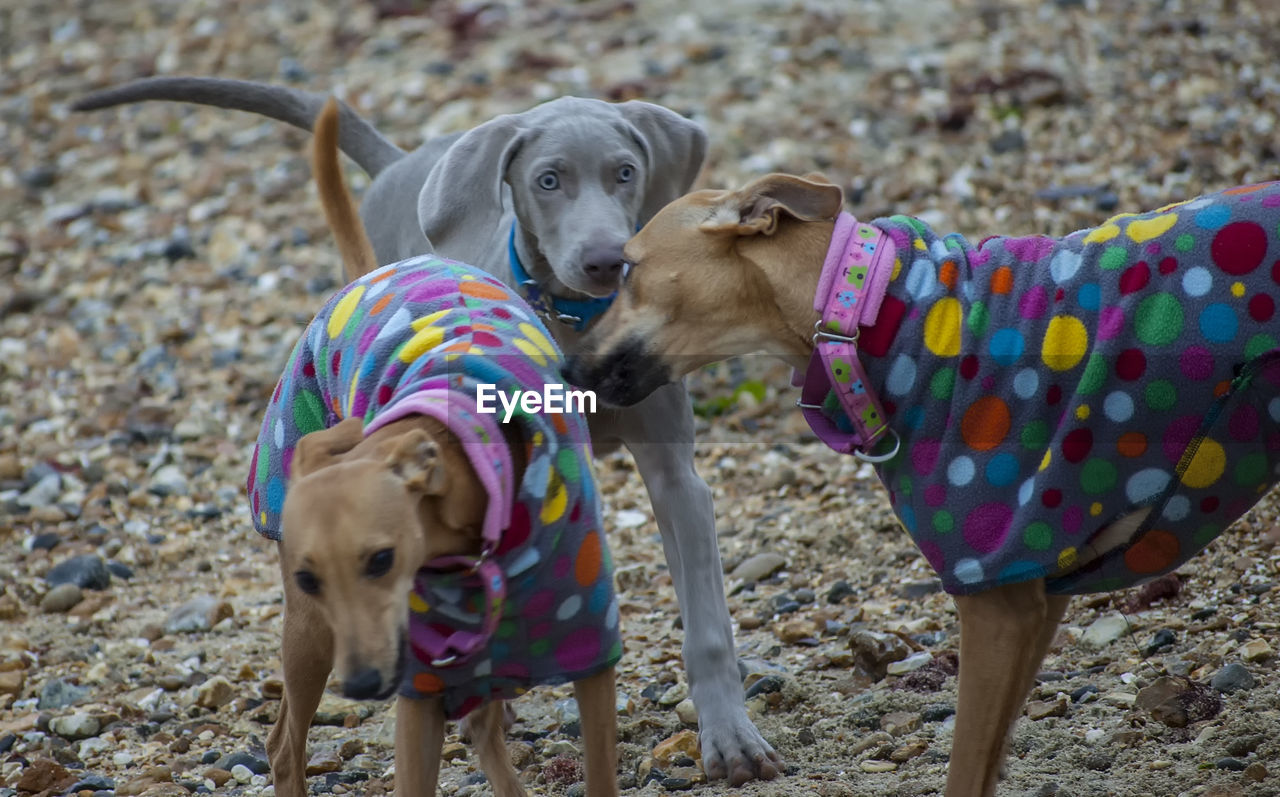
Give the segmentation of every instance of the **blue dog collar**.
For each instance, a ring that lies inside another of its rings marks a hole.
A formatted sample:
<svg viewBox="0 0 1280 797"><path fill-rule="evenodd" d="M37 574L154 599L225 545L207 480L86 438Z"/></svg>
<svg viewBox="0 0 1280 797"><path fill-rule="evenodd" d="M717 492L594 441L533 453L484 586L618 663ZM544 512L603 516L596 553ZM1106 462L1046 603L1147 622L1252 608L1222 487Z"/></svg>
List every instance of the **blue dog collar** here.
<svg viewBox="0 0 1280 797"><path fill-rule="evenodd" d="M616 296L616 292L606 297L578 300L555 296L541 288L537 281L531 278L521 262L516 250L515 239L517 222L513 221L508 242L509 261L513 277L524 297L533 308L545 317L556 320L571 327L576 331L582 331L589 323L608 309Z"/></svg>

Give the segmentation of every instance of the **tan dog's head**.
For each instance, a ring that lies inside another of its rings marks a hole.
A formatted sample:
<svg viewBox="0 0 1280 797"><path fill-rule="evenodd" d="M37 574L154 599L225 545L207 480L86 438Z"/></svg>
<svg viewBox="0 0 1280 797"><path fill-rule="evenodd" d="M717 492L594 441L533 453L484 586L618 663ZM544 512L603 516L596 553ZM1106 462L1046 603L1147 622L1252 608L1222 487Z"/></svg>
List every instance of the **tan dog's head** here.
<svg viewBox="0 0 1280 797"><path fill-rule="evenodd" d="M704 365L730 357L763 350L786 356L797 354L808 338L794 340L793 294L808 284L808 308L832 229L843 203L841 190L820 175L795 176L771 173L736 191L702 190L685 195L664 207L623 249L629 267L617 299L583 341L582 354L571 358L564 375L573 384L595 390L603 401L624 406L636 403L657 388ZM812 279L796 279L806 268L813 271Z"/></svg>
<svg viewBox="0 0 1280 797"><path fill-rule="evenodd" d="M437 556L476 552L487 498L464 453L442 434L440 442L420 424L365 439L360 419L350 418L331 428L305 435L293 455L291 480L282 515L281 563L288 602L310 602L307 614L317 613L331 629L334 642L334 668L348 697L381 699L390 696L399 685L409 616L408 601L416 571Z"/></svg>

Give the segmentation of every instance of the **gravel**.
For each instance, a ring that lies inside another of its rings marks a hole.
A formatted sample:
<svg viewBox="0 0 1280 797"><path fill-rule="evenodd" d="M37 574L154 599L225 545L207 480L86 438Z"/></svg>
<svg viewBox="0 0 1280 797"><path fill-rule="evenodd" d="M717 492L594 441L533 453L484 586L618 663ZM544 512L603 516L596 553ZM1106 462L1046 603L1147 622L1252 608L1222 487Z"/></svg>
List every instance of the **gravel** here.
<svg viewBox="0 0 1280 797"><path fill-rule="evenodd" d="M66 103L87 90L149 74L214 74L338 93L404 147L561 94L658 101L703 122L712 136L704 186L729 187L767 170L822 171L842 186L858 217L912 212L970 236L1065 232L1223 186L1276 177L1279 84L1274 66L1280 6L1266 0L1139 2L876 3L869 0L731 0L707 6L672 0L357 2L127 0L56 7L16 3L0 14L0 419L0 794L108 788L124 794L270 793L262 746L279 706L280 581L274 548L252 532L241 492L262 409L301 328L336 284L339 262L306 173L306 134L251 115L159 103L73 116ZM770 665L747 709L791 767L778 783L705 786L696 759L653 765L649 753L689 721L675 599L645 491L625 453L598 463L627 644L619 688L633 697L620 717L620 780L627 795L687 788L710 794L920 795L940 792L954 725L956 621L953 604L896 522L868 467L816 444L793 408L788 369L757 357L690 377L699 420L698 467L713 489L740 656ZM1043 668L1063 676L1032 687L1038 720L1024 718L1013 735L1003 795L1275 794L1280 753L1280 673L1274 665L1280 589L1276 503L1268 498L1200 557L1151 590L1076 598ZM389 794L393 728L386 706L353 705L328 694L311 737L316 764L313 791ZM576 741L555 708L573 692L567 684L525 695L510 735L530 790L562 794L581 785ZM452 727L442 793L488 794ZM1160 715L1187 724L1174 728L1135 703L1161 677L1184 679ZM59 610L41 607L58 584L75 585L82 599ZM888 664L905 660L920 669L891 675Z"/></svg>

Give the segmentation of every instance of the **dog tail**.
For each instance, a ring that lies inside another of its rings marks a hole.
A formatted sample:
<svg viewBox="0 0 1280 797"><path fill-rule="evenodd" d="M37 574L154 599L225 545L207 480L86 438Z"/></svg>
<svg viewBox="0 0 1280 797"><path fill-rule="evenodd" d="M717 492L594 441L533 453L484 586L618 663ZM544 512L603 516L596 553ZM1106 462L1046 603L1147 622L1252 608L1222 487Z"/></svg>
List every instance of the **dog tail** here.
<svg viewBox="0 0 1280 797"><path fill-rule="evenodd" d="M268 84L218 78L192 77L153 77L90 93L73 102L70 107L76 111L88 111L148 100L165 100L192 103L255 113L310 131L313 122L326 99L325 95ZM385 138L368 122L343 103L341 107L342 123L338 147L372 177L404 156L405 152Z"/></svg>
<svg viewBox="0 0 1280 797"><path fill-rule="evenodd" d="M340 135L339 105L335 99L329 97L316 120L311 153L312 169L327 223L334 235L343 261L346 279L350 283L378 267L376 256L343 176L338 156Z"/></svg>

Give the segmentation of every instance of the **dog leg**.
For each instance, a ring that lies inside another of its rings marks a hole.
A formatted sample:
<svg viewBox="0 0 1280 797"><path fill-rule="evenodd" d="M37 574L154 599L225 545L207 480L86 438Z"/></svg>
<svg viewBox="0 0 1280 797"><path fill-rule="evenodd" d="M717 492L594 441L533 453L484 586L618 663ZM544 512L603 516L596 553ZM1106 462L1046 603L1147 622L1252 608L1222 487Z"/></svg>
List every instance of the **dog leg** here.
<svg viewBox="0 0 1280 797"><path fill-rule="evenodd" d="M699 716L700 742L705 770L709 779L728 778L735 787L755 777L771 780L783 770L782 760L747 717L723 583L723 572L717 540L711 490L694 469L694 435L692 409L682 383L663 386L638 405L634 422L620 435L633 455L649 496L661 534L668 567L674 582L684 626L683 656L692 697Z"/></svg>
<svg viewBox="0 0 1280 797"><path fill-rule="evenodd" d="M1006 776L1005 766L1015 727L1021 711L1035 684L1036 677L1052 643L1070 600L1070 596L1058 595L1046 595L1046 620L1034 645L1025 654L1021 662L1020 689L1021 700L1015 704L1014 711L1008 721L1008 730L1000 758L1000 770L999 775L1002 780Z"/></svg>
<svg viewBox="0 0 1280 797"><path fill-rule="evenodd" d="M470 727L474 735L473 740L481 768L489 780L495 797L523 797L527 794L512 764L506 744L503 726L504 712L504 701L496 700L486 703L472 712L470 716L475 717Z"/></svg>
<svg viewBox="0 0 1280 797"><path fill-rule="evenodd" d="M413 699L401 696L397 699L395 745L395 794L399 797L428 797L436 793L445 728L445 718L442 705L438 699Z"/></svg>
<svg viewBox="0 0 1280 797"><path fill-rule="evenodd" d="M277 720L268 737L267 750L276 794L282 797L306 797L306 749L307 733L322 696L332 667L333 643L329 626L310 601L297 589L290 574L284 574L285 606L281 654L284 679L284 690Z"/></svg>
<svg viewBox="0 0 1280 797"><path fill-rule="evenodd" d="M960 653L959 696L946 793L947 797L990 797L994 794L1009 731L1021 708L1067 603L1066 599L1046 596L1043 579L1030 582L1002 586L976 594L955 598L960 620Z"/></svg>
<svg viewBox="0 0 1280 797"><path fill-rule="evenodd" d="M586 793L589 797L614 797L618 794L617 779L617 766L616 678L614 667L606 671L574 682L574 688L581 719L581 731L584 742Z"/></svg>

